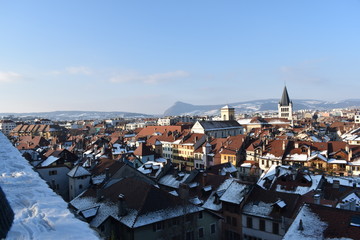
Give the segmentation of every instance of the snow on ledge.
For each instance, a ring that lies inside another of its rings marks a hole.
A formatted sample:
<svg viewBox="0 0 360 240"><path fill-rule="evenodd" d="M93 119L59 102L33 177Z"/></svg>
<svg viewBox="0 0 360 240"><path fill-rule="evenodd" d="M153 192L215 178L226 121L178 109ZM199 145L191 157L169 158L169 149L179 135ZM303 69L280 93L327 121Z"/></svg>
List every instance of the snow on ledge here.
<svg viewBox="0 0 360 240"><path fill-rule="evenodd" d="M49 188L45 181L41 179L28 162L23 158L19 152L1 132L0 134L0 184L15 214L13 225L7 235L7 239L60 239L95 239L99 239L98 234L90 228L88 224L78 219L68 210L66 202Z"/></svg>

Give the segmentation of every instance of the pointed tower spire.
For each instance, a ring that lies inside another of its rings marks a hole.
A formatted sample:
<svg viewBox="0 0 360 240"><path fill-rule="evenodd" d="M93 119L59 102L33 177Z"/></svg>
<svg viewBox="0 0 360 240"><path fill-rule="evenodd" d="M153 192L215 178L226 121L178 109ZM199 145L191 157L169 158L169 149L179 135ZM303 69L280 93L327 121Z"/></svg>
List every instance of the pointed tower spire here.
<svg viewBox="0 0 360 240"><path fill-rule="evenodd" d="M290 105L290 101L286 86L285 85L283 92L280 102L279 101L280 106L288 106Z"/></svg>

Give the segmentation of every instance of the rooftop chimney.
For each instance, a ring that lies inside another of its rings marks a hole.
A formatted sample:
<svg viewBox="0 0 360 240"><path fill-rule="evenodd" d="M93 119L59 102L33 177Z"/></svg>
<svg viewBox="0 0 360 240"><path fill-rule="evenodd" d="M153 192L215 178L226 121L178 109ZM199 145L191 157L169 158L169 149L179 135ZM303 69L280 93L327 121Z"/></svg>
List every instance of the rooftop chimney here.
<svg viewBox="0 0 360 240"><path fill-rule="evenodd" d="M127 214L126 206L125 197L123 194L119 194L118 199L118 215L119 217L124 216Z"/></svg>
<svg viewBox="0 0 360 240"><path fill-rule="evenodd" d="M97 187L96 190L96 197L98 202L102 200L104 198L102 189L100 188L102 187Z"/></svg>
<svg viewBox="0 0 360 240"><path fill-rule="evenodd" d="M189 195L189 188L188 184L184 183L180 183L178 193L179 193L179 197L184 200L187 199L188 199Z"/></svg>
<svg viewBox="0 0 360 240"><path fill-rule="evenodd" d="M314 203L320 205L320 194L316 194L312 197L314 198Z"/></svg>
<svg viewBox="0 0 360 240"><path fill-rule="evenodd" d="M109 168L105 168L105 181L109 180L110 176Z"/></svg>
<svg viewBox="0 0 360 240"><path fill-rule="evenodd" d="M202 173L201 180L201 185L203 188L206 184L206 182L207 174L206 173Z"/></svg>

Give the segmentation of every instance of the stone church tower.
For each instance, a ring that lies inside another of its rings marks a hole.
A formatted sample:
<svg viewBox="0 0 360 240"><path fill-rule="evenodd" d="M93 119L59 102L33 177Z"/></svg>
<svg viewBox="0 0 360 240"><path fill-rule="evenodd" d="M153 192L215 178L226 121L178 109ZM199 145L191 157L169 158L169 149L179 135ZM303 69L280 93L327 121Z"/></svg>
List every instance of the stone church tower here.
<svg viewBox="0 0 360 240"><path fill-rule="evenodd" d="M278 104L278 117L281 118L286 118L289 120L293 120L293 104L289 97L286 86L285 85L282 96L279 103Z"/></svg>
<svg viewBox="0 0 360 240"><path fill-rule="evenodd" d="M224 121L235 120L235 108L231 107L228 105L227 105L221 108L221 120Z"/></svg>

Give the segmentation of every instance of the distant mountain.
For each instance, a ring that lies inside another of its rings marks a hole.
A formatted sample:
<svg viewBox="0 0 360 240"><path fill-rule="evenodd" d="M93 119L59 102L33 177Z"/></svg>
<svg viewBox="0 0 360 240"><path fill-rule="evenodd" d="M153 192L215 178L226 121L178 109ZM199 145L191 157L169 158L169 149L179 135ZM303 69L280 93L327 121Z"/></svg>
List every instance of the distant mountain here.
<svg viewBox="0 0 360 240"><path fill-rule="evenodd" d="M299 99L293 100L294 110L325 110L337 108L343 108L360 106L360 99L352 99L333 102L325 101L321 100ZM209 105L194 105L186 103L180 102L176 102L174 105L167 109L164 113L165 116L188 115L215 115L219 114L221 107L227 104ZM228 104L236 109L234 110L238 113L247 113L262 111L277 111L277 105L280 99L266 99L264 100L257 100L241 102L232 103Z"/></svg>
<svg viewBox="0 0 360 240"><path fill-rule="evenodd" d="M13 115L14 117L31 118L37 117L38 118L44 118L57 121L78 120L93 120L98 119L121 118L148 118L153 116L145 114L140 113L122 112L111 112L91 111L56 111L52 112L44 112L22 113L0 113L0 117L5 116Z"/></svg>

